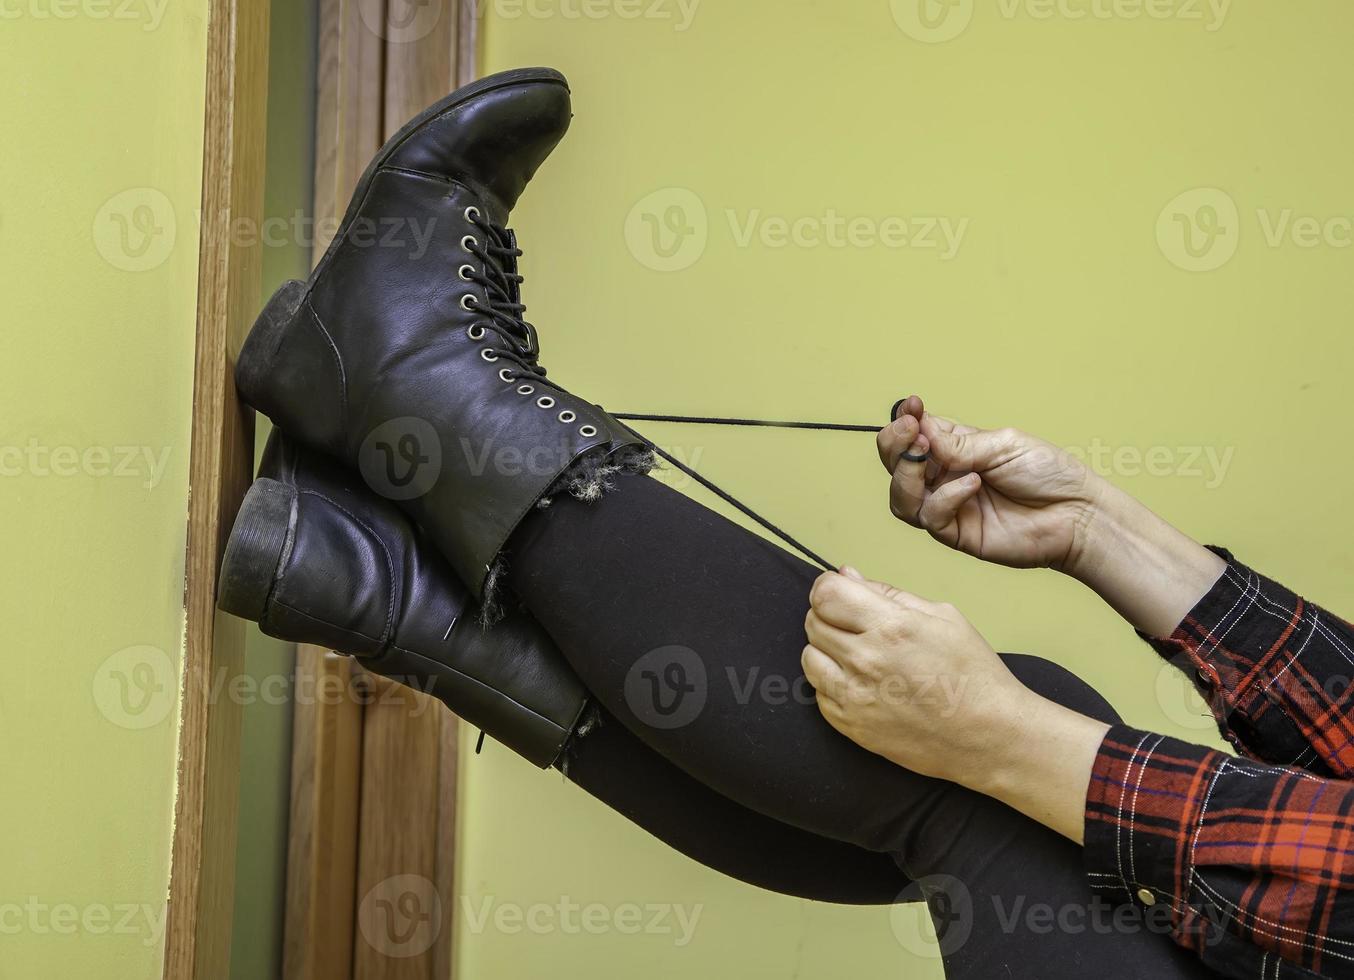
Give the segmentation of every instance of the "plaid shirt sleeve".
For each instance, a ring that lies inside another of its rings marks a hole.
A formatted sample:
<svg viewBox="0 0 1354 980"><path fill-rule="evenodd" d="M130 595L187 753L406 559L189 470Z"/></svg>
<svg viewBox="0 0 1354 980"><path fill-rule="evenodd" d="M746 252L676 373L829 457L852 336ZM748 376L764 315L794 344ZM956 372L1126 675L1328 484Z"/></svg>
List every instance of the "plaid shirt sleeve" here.
<svg viewBox="0 0 1354 980"><path fill-rule="evenodd" d="M1229 563L1226 573L1167 640L1145 637L1162 656L1189 672L1217 718L1224 737L1251 759L1239 759L1199 746L1121 726L1111 729L1100 748L1088 790L1084 851L1092 885L1116 899L1167 911L1171 936L1224 976L1271 978L1354 978L1354 790L1350 676L1354 669L1354 632L1349 625L1217 551Z"/></svg>
<svg viewBox="0 0 1354 980"><path fill-rule="evenodd" d="M1318 775L1354 778L1354 627L1234 560L1228 551L1213 548L1228 564L1225 573L1168 639L1144 637L1161 656L1189 673L1217 719L1223 736L1243 754L1267 762L1304 768Z"/></svg>
<svg viewBox="0 0 1354 980"><path fill-rule="evenodd" d="M1094 768L1088 793L1085 829L1085 854L1092 887L1115 903L1134 902L1166 914L1159 919L1176 942L1198 954L1206 965L1225 976L1239 978L1354 978L1354 784L1317 777L1304 770L1263 764L1118 725L1106 735Z"/></svg>

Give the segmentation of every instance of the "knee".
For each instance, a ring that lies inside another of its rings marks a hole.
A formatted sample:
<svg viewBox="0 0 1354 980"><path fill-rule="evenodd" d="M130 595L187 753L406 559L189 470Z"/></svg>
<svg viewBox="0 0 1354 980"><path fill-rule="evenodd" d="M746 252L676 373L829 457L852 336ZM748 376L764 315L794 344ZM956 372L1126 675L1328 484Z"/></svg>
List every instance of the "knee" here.
<svg viewBox="0 0 1354 980"><path fill-rule="evenodd" d="M1102 695L1074 673L1058 664L1040 657L1022 654L1002 654L1002 659L1017 678L1030 689L1052 701L1107 724L1117 724L1122 720L1117 712Z"/></svg>

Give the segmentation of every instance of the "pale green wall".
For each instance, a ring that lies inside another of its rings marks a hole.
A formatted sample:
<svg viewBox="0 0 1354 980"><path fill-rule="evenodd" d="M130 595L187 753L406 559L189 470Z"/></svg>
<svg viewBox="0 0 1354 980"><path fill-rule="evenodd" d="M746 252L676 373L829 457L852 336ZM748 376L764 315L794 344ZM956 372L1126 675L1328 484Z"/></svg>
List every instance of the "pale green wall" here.
<svg viewBox="0 0 1354 980"><path fill-rule="evenodd" d="M3 791L0 818L0 973L6 977L138 980L160 976L175 783L178 671L182 662L184 563L197 267L207 3L186 0L171 4L6 4L0 24L0 268L4 270L0 352L0 506L0 621L5 624L6 683L0 689ZM126 446L164 462L162 470L125 463Z"/></svg>
<svg viewBox="0 0 1354 980"><path fill-rule="evenodd" d="M526 296L553 375L614 410L880 422L896 397L919 390L935 409L987 425L1016 424L1073 447L1122 449L1113 477L1199 537L1224 543L1340 610L1351 572L1347 482L1354 464L1329 447L1347 425L1354 249L1347 248L1354 135L1348 123L1354 68L1347 51L1354 9L1342 1L1229 5L1219 26L1209 4L1189 5L1206 19L1036 18L1043 4L952 3L954 38L917 40L914 0L831 3L806 0L704 0L684 31L677 3L488 3L485 70L541 63L563 68L575 89L574 129L534 182L515 218L525 249ZM938 976L900 950L885 912L831 909L774 898L703 873L559 781L490 749L467 763L458 946L463 978ZM870 436L647 427L652 434L830 557L962 608L998 647L1039 653L1065 663L1108 694L1131 722L1205 740L1209 730L1173 675L1161 681L1156 660L1095 598L1051 574L983 567L893 523ZM704 904L695 940L679 950L668 936L473 933L462 901L552 905L566 895L578 902ZM846 218L938 217L969 224L953 259L936 249L740 244L737 235L751 218L823 218L828 209ZM1217 269L1189 272L1174 216L1233 200L1240 247L1229 261L1226 236L1202 260ZM643 213L660 216L683 204L688 226L708 225L703 255L687 267L666 273L644 234ZM1343 218L1328 243L1270 245L1263 220ZM1154 6L1071 1L1061 9L1122 11ZM1218 480L1195 451L1226 461ZM624 18L619 13L672 12L672 19Z"/></svg>

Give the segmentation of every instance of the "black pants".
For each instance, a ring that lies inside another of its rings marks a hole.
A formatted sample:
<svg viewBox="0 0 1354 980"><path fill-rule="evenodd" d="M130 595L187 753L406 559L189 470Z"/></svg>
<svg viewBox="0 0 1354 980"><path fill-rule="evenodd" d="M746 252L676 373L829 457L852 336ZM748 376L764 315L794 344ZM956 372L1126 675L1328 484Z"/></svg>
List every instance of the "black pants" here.
<svg viewBox="0 0 1354 980"><path fill-rule="evenodd" d="M657 835L710 864L763 884L765 863L802 862L801 894L835 872L828 841L851 845L854 861L834 873L871 876L861 895L889 887L867 853L887 854L913 884L900 897L928 899L949 977L1181 977L1214 975L1168 939L1163 924L1128 908L1109 908L1088 889L1078 846L997 802L953 784L911 773L850 743L821 719L799 666L812 567L648 477L621 477L617 488L592 505L564 497L530 517L514 537L509 555L512 585L614 720L692 779L706 805L735 804L789 828L749 854L746 835L714 835L720 820L694 817L690 805L644 819ZM626 766L596 733L577 739L571 750L571 776L602 799L629 797L636 781L663 777L650 767ZM1009 658L1012 668L1043 695L1110 722L1115 713L1094 691L1063 670L1033 658Z"/></svg>

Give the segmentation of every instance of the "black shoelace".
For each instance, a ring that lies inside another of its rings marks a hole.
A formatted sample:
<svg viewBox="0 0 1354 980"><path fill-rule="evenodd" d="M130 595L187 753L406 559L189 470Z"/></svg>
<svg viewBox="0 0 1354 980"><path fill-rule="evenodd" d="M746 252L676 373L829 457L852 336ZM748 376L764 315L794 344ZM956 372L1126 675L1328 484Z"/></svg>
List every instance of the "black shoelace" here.
<svg viewBox="0 0 1354 980"><path fill-rule="evenodd" d="M511 230L493 223L477 213L471 221L485 236L483 243L470 236L466 248L482 261L483 273L469 265L463 278L485 286L487 305L474 304L472 310L488 317L480 326L496 335L503 345L486 349L495 359L504 358L515 364L519 370L513 379L526 378L562 390L559 386L546 378L546 370L538 362L540 351L537 331L523 316L526 309L519 296L523 278L518 272L518 259L523 254ZM782 529L626 424L625 429L658 456L824 569L833 570L836 566L806 546ZM612 413L614 419L628 421L780 428L821 431L878 432L879 426L814 422L631 413Z"/></svg>

